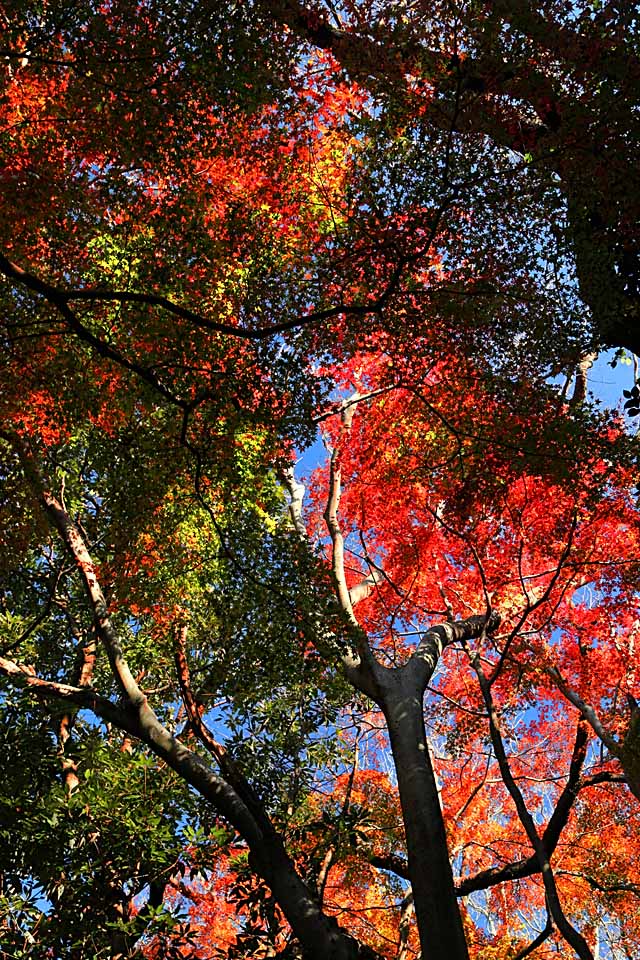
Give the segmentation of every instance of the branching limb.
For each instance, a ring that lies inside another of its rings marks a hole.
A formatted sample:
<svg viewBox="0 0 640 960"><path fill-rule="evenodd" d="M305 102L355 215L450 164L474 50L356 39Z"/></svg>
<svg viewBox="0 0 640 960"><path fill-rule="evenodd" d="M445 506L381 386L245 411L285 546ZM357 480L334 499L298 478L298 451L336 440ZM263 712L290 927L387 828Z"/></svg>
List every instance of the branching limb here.
<svg viewBox="0 0 640 960"><path fill-rule="evenodd" d="M500 658L493 671L488 681L491 686L499 677L508 657L511 645L532 613L550 600L554 589L569 558L572 548L578 520L577 513L574 512L566 542L554 571L544 591L536 600L532 601L524 585L521 574L521 580L526 598L526 604L525 608L510 632L501 652Z"/></svg>
<svg viewBox="0 0 640 960"><path fill-rule="evenodd" d="M127 303L159 308L199 329L241 340L256 342L315 324L320 324L342 316L364 317L381 313L400 284L407 266L426 252L422 249L410 257L401 258L378 297L365 303L340 303L322 310L299 314L290 320L252 329L212 320L163 296L150 293L95 287L79 287L64 289L48 282L24 269L0 252L0 272L13 282L42 297L55 308L68 328L99 353L140 376L174 403L177 399L155 378L153 372L127 359L106 341L97 337L82 324L70 306L71 303Z"/></svg>
<svg viewBox="0 0 640 960"><path fill-rule="evenodd" d="M190 674L186 654L186 645L187 627L183 625L174 630L174 652L177 674L182 698L190 726L196 736L217 761L222 772L226 774L226 769L230 764L230 759L224 746L217 741L209 729L202 716L203 708L196 700L191 685Z"/></svg>
<svg viewBox="0 0 640 960"><path fill-rule="evenodd" d="M432 627L423 634L416 649L405 666L409 670L413 671L420 685L424 689L432 676L443 650L448 646L454 643L462 643L497 629L501 619L498 614L492 613L488 615L477 615L461 620L450 621Z"/></svg>
<svg viewBox="0 0 640 960"><path fill-rule="evenodd" d="M620 746L603 725L593 708L576 693L564 680L558 668L553 666L547 668L546 672L566 698L575 706L589 723L594 731L615 757L620 755Z"/></svg>
<svg viewBox="0 0 640 960"><path fill-rule="evenodd" d="M588 742L588 733L586 724L581 718L577 725L576 733L567 781L556 803L555 807L542 836L542 843L546 854L549 858L555 850L559 841L561 833L567 824L571 810L582 784L581 775L585 760Z"/></svg>
<svg viewBox="0 0 640 960"><path fill-rule="evenodd" d="M127 370L154 389L157 393L172 404L184 409L186 405L160 380L152 369L129 359L110 343L100 338L82 324L75 312L69 306L70 297L59 289L27 272L0 254L0 272L10 279L44 298L50 305L56 309L69 331L75 334L79 340L91 347L99 356L111 361L123 369Z"/></svg>
<svg viewBox="0 0 640 960"><path fill-rule="evenodd" d="M313 423L318 424L334 416L345 413L351 407L363 401L369 400L381 395L397 390L399 385L394 383L388 386L379 388L371 391L365 394L356 393L346 400L334 404L313 418Z"/></svg>
<svg viewBox="0 0 640 960"><path fill-rule="evenodd" d="M294 529L301 542L308 543L309 539L302 512L305 492L305 486L296 479L293 464L280 471L280 477L289 495L289 513ZM370 574L359 583L348 589L349 600L352 608L359 602L369 596L377 584L384 579L384 573L370 563ZM358 400L352 397L346 405L342 405L337 412L348 408Z"/></svg>
<svg viewBox="0 0 640 960"><path fill-rule="evenodd" d="M341 960L352 960L353 955L349 940L331 919L324 916L317 900L298 875L278 836L274 833L265 835L249 809L230 784L215 774L202 758L183 745L165 729L147 704L135 710L129 706L119 707L90 688L82 688L45 680L36 676L32 668L0 657L0 672L20 687L26 688L40 699L47 701L52 699L90 710L102 719L141 740L219 812L240 834L248 844L251 852L250 862L271 888L298 938L304 943L311 960L323 960L334 955Z"/></svg>
<svg viewBox="0 0 640 960"><path fill-rule="evenodd" d="M369 858L369 863L376 868L390 872L403 879L408 881L410 879L409 874L408 864L406 860L398 855L394 854L386 855L371 855Z"/></svg>
<svg viewBox="0 0 640 960"><path fill-rule="evenodd" d="M630 893L640 898L640 885L621 881L619 882L603 883L587 873L578 873L566 870L558 871L564 875L573 876L582 879L594 889L606 894L619 893Z"/></svg>
<svg viewBox="0 0 640 960"><path fill-rule="evenodd" d="M615 757L621 762L625 775L627 785L636 798L640 800L640 749L637 744L636 730L639 714L630 703L630 721L626 736L622 744L617 741L606 728L598 716L594 708L567 684L557 667L551 666L546 668L546 673L553 681L561 692L579 711L611 753Z"/></svg>
<svg viewBox="0 0 640 960"><path fill-rule="evenodd" d="M557 846L562 832L568 821L570 812L578 791L593 784L593 777L580 777L585 758L588 739L585 725L581 720L578 724L567 781L559 797L553 812L542 835L542 841L547 860L551 857ZM509 863L499 867L492 867L460 881L455 885L457 897L461 897L505 883L541 873L541 867L536 854L527 858ZM368 861L377 868L391 872L405 880L409 880L408 864L405 859L395 854L371 856Z"/></svg>
<svg viewBox="0 0 640 960"><path fill-rule="evenodd" d="M561 905L548 855L543 842L538 833L533 819L527 808L524 798L512 774L503 741L498 714L492 694L489 682L484 672L479 656L466 647L472 666L476 672L489 717L490 736L503 780L516 808L520 820L535 853L543 879L549 912L558 929L564 938L582 960L593 960L593 956L587 943L566 917Z"/></svg>
<svg viewBox="0 0 640 960"><path fill-rule="evenodd" d="M92 690L44 681L30 674L29 668L13 665L11 661L0 660L0 668L15 678L19 675L39 696L63 699L92 710L99 716L145 742L171 766L219 807L222 799L222 813L229 818L250 843L261 835L254 819L236 793L227 783L214 775L203 761L177 741L160 722L132 674L124 656L119 638L110 618L107 603L98 580L96 569L79 528L45 484L34 456L23 441L16 437L6 437L17 449L27 478L52 525L58 532L76 563L93 616L95 632L105 649L113 675L120 689L124 707L117 707L109 700L99 696Z"/></svg>
<svg viewBox="0 0 640 960"><path fill-rule="evenodd" d="M338 510L341 492L341 471L339 461L339 447L331 452L328 497L324 517L332 543L332 573L337 597L341 607L348 618L354 626L358 626L353 609L346 581L344 562L344 539L338 518Z"/></svg>
<svg viewBox="0 0 640 960"><path fill-rule="evenodd" d="M28 480L52 525L58 532L76 562L93 617L96 634L105 648L113 675L120 689L123 706L116 706L109 700L98 695L92 690L42 680L29 668L0 657L0 670L13 680L31 688L38 696L62 700L85 707L143 742L218 811L238 832L249 846L251 867L265 880L311 960L326 960L326 956L335 956L337 960L351 960L353 953L349 937L340 930L334 920L325 916L316 897L299 875L279 836L271 826L265 813L257 814L231 784L216 774L204 760L178 740L160 721L134 678L124 657L119 638L111 621L106 601L98 580L97 573L81 531L46 485L29 448L18 437L9 437L19 454Z"/></svg>
<svg viewBox="0 0 640 960"><path fill-rule="evenodd" d="M309 546L310 542L302 513L305 490L304 485L296 480L294 468L292 465L280 470L280 478L289 495L289 513L296 534L302 544ZM366 679L358 661L358 652L347 650L343 657L345 669L352 672L352 677L358 688L370 695L371 685ZM369 595L382 575L373 568L371 574L347 591L352 609L355 604ZM318 626L316 644L321 653L325 651L328 656L335 654L335 638ZM362 633L354 617L352 623L360 636ZM370 652L365 654L365 658L371 656ZM359 636L361 642L363 637Z"/></svg>
<svg viewBox="0 0 640 960"><path fill-rule="evenodd" d="M377 678L380 668L376 661L367 639L354 614L352 600L346 580L344 561L344 539L338 518L338 511L341 489L341 476L339 458L339 445L331 453L328 497L324 513L324 517L332 544L332 574L337 601L351 627L354 640L354 647L349 646L343 653L342 658L345 670L355 686L367 695L377 700ZM343 423L345 431L350 428L352 412L349 410Z"/></svg>

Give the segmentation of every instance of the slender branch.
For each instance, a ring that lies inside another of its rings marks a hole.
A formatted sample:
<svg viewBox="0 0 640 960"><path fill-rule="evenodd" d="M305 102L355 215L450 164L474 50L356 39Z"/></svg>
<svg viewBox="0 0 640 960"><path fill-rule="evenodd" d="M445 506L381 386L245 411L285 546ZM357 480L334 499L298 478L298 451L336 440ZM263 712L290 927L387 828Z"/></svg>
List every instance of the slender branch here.
<svg viewBox="0 0 640 960"><path fill-rule="evenodd" d="M84 687L53 681L49 681L38 676L32 666L14 661L0 655L0 672L11 680L17 687L28 690L40 699L51 699L81 708L90 710L107 722L126 729L127 715L122 708L100 694L90 686Z"/></svg>
<svg viewBox="0 0 640 960"><path fill-rule="evenodd" d="M620 893L631 893L640 898L640 885L626 882L602 883L591 875L584 873L577 873L567 870L557 871L563 875L576 877L582 879L592 887L597 890L605 894Z"/></svg>
<svg viewBox="0 0 640 960"><path fill-rule="evenodd" d="M302 513L305 490L304 484L300 483L296 480L293 464L280 470L280 477L286 488L289 494L289 512L294 529L298 537L302 543L308 543L308 535Z"/></svg>
<svg viewBox="0 0 640 960"><path fill-rule="evenodd" d="M577 513L574 512L571 522L567 539L554 571L544 591L538 599L532 602L527 591L523 590L526 597L526 607L511 630L495 667L489 680L491 686L498 679L505 664L512 644L527 620L534 611L539 608L549 600L570 555L577 526Z"/></svg>
<svg viewBox="0 0 640 960"><path fill-rule="evenodd" d="M400 388L400 384L391 384L391 385L373 390L363 395L356 393L346 400L333 404L327 409L313 418L312 422L316 424L320 423L334 416L342 414L351 407L362 402L394 391Z"/></svg>
<svg viewBox="0 0 640 960"><path fill-rule="evenodd" d="M615 757L620 757L621 749L618 743L606 729L595 712L594 708L581 698L565 681L557 667L551 666L545 669L545 671L565 697L576 707L591 726L594 731Z"/></svg>
<svg viewBox="0 0 640 960"><path fill-rule="evenodd" d="M187 626L183 624L174 631L174 653L177 675L182 698L191 728L200 741L216 760L225 779L233 788L251 812L263 833L275 833L273 827L257 795L234 761L225 747L216 739L203 719L203 706L196 701L191 685L190 674L186 653Z"/></svg>
<svg viewBox="0 0 640 960"><path fill-rule="evenodd" d="M375 661L364 636L352 613L351 625L356 633L358 649L348 648L342 652L342 659L345 672L358 689L375 699ZM280 477L289 494L289 513L297 536L301 543L308 546L310 542L302 513L303 501L305 490L304 485L296 480L293 465L281 470ZM369 576L347 591L351 607L371 593L379 579L377 571L373 570ZM319 652L331 658L336 652L335 636L323 626L318 618L315 643ZM363 668L363 664L367 665L368 669Z"/></svg>
<svg viewBox="0 0 640 960"><path fill-rule="evenodd" d="M338 819L337 825L338 837L341 829L350 807L355 779L359 764L359 755L358 751L361 732L359 729L355 739L354 748L354 757L346 787L345 796ZM335 845L332 843L327 850L323 859L318 875L317 886L320 902L322 903L324 899L324 895L331 867L333 865L335 854Z"/></svg>
<svg viewBox="0 0 640 960"><path fill-rule="evenodd" d="M340 605L350 621L357 627L358 623L355 617L346 581L344 565L344 539L338 519L338 510L341 492L341 471L339 463L339 446L331 452L329 468L330 469L328 494L324 517L332 543L332 571L337 597Z"/></svg>
<svg viewBox="0 0 640 960"><path fill-rule="evenodd" d="M48 490L35 459L28 447L20 438L4 434L18 452L28 481L40 501L49 520L59 534L76 563L93 616L96 634L106 651L112 673L121 691L124 708L115 708L111 701L98 697L91 689L79 699L78 688L33 680L27 682L37 691L62 699L66 695L70 701L79 703L143 741L182 776L220 809L251 844L263 839L253 816L232 787L214 774L199 756L186 748L161 724L132 674L124 656L119 638L110 618L107 603L97 577L96 569L79 528L64 509L58 499ZM29 673L28 668L10 671L13 675Z"/></svg>
<svg viewBox="0 0 640 960"><path fill-rule="evenodd" d="M327 849L322 860L318 873L316 886L320 903L323 905L326 886L331 868L334 862L335 854L335 847L331 844Z"/></svg>
<svg viewBox="0 0 640 960"><path fill-rule="evenodd" d="M409 939L411 928L411 918L415 912L415 905L412 890L402 900L399 922L399 936L398 951L396 960L408 960L410 947L409 946Z"/></svg>
<svg viewBox="0 0 640 960"><path fill-rule="evenodd" d="M596 786L605 783L627 783L627 778L622 774L617 774L611 771L601 771L601 772L589 775L581 778L580 789Z"/></svg>
<svg viewBox="0 0 640 960"><path fill-rule="evenodd" d="M104 302L129 303L160 308L200 329L248 341L260 341L294 330L343 316L365 317L381 312L397 288L408 265L423 256L425 251L421 249L409 258L400 258L383 290L367 303L340 303L330 307L298 315L290 320L252 329L212 320L161 295L132 291L119 291L106 288L81 287L62 289L29 272L0 253L0 272L13 281L43 297L57 309L67 324L80 338L89 343L102 355L137 373L162 392L167 392L149 370L129 361L108 344L96 337L82 325L68 304L76 302Z"/></svg>
<svg viewBox="0 0 640 960"><path fill-rule="evenodd" d="M122 368L130 371L174 405L184 408L186 404L173 394L158 378L152 370L129 359L104 340L102 340L84 326L69 306L69 296L55 287L25 271L0 254L0 272L34 292L43 296L60 314L67 326L80 340L93 348L99 356L112 361Z"/></svg>
<svg viewBox="0 0 640 960"><path fill-rule="evenodd" d="M567 782L560 795L542 836L542 843L548 859L552 856L558 844L563 830L567 825L572 807L579 791L602 782L621 782L622 778L608 772L582 777L581 772L585 760L588 741L586 727L583 722L578 722ZM540 872L540 865L535 855L500 867L489 868L458 883L456 889L460 897L501 883L523 878Z"/></svg>
<svg viewBox="0 0 640 960"><path fill-rule="evenodd" d="M542 842L548 858L556 849L562 831L566 825L577 795L582 786L581 773L585 761L588 742L588 734L586 724L581 718L577 725L575 738L567 781L556 803L555 807L542 836Z"/></svg>
<svg viewBox="0 0 640 960"><path fill-rule="evenodd" d="M332 543L332 574L337 600L351 628L355 643L352 648L350 644L342 654L343 666L349 678L363 693L378 701L377 680L381 669L374 656L366 636L354 614L350 592L346 582L344 563L344 540L338 517L338 510L341 488L341 475L339 461L340 446L336 446L330 457L330 473L328 494L324 517ZM343 430L348 432L353 414L353 408L343 413Z"/></svg>
<svg viewBox="0 0 640 960"><path fill-rule="evenodd" d="M481 690L489 716L490 737L503 780L516 808L520 820L535 853L543 879L549 912L563 937L582 960L593 960L593 956L589 947L582 935L575 929L565 915L560 902L548 854L542 840L538 834L534 821L527 807L522 793L516 783L509 765L500 728L500 724L490 684L484 672L479 656L467 646L467 651L472 665L477 674ZM575 764L579 764L580 747Z"/></svg>
<svg viewBox="0 0 640 960"><path fill-rule="evenodd" d="M217 761L222 771L226 773L226 769L230 764L230 759L224 746L217 741L202 718L203 709L201 704L197 703L191 686L190 673L186 656L186 644L187 628L185 624L174 630L174 655L178 680L182 698L191 728L201 742Z"/></svg>
<svg viewBox="0 0 640 960"><path fill-rule="evenodd" d="M530 955L550 937L553 931L553 925L552 918L547 907L547 920L544 929L522 950L514 957L514 960L522 960Z"/></svg>
<svg viewBox="0 0 640 960"><path fill-rule="evenodd" d="M66 747L71 736L77 710L70 710L65 713L59 721L58 728L59 753L61 761L65 786L70 795L78 786L77 764L73 759L66 755ZM96 643L95 636L91 636L85 643L80 640L72 682L73 686L83 688L92 686L96 657Z"/></svg>
<svg viewBox="0 0 640 960"><path fill-rule="evenodd" d="M344 934L332 920L324 915L317 900L299 876L280 839L275 833L265 836L252 814L232 786L216 775L200 756L192 752L166 730L146 703L133 710L129 705L120 707L88 688L81 688L44 680L36 676L31 668L0 657L0 671L18 686L26 687L39 698L54 699L92 710L96 715L141 740L216 809L240 834L249 845L252 865L267 881L296 934L313 960L323 960L332 955L345 960L353 956L348 935Z"/></svg>
<svg viewBox="0 0 640 960"><path fill-rule="evenodd" d="M491 753L488 751L484 772L481 780L477 782L464 802L461 808L458 809L453 816L453 820L458 823L475 798L483 788L487 780L491 762ZM460 774L461 777L464 770L464 766Z"/></svg>

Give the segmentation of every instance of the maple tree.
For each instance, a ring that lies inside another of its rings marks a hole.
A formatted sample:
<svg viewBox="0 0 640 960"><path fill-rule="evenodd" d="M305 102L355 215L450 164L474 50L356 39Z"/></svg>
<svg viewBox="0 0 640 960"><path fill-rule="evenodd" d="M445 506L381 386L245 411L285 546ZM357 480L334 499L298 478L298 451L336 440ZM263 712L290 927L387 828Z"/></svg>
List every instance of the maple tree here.
<svg viewBox="0 0 640 960"><path fill-rule="evenodd" d="M571 4L556 0L453 4L358 2L344 4L337 10L331 2L306 4L300 0L266 0L258 6L306 42L330 51L347 74L368 88L399 129L420 129L437 145L439 131L455 134L452 149L480 161L488 138L494 156L503 149L521 158L531 173L556 184L566 203L553 231L564 235L559 244L572 248L582 298L590 306L598 343L639 352L638 299L639 289L638 224L639 182L636 162L638 81L638 15L635 7L613 2ZM490 206L500 172L499 164L483 176L483 198ZM454 166L447 184L453 197L461 179ZM513 197L503 183L497 203L512 203ZM518 188L527 194L532 188L519 183ZM429 174L429 165L423 162L422 172Z"/></svg>
<svg viewBox="0 0 640 960"><path fill-rule="evenodd" d="M3 306L0 663L5 764L0 824L2 945L12 956L265 956L513 959L530 955L632 956L638 945L637 800L640 795L640 717L637 704L638 453L619 416L597 414L584 399L588 354L606 344L637 351L636 19L614 5L510 4L345 4L341 11L293 2L217 5L122 1L4 5L0 270ZM320 429L328 459L303 488L294 462Z"/></svg>

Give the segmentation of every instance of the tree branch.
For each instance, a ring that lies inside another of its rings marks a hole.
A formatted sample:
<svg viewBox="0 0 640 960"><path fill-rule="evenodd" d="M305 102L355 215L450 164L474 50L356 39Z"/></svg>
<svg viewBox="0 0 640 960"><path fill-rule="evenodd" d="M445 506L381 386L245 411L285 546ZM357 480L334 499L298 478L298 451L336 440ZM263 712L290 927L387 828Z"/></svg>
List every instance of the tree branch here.
<svg viewBox="0 0 640 960"><path fill-rule="evenodd" d="M439 659L444 649L453 643L461 643L479 637L484 634L494 631L500 625L500 616L495 612L488 615L475 615L463 620L459 620L448 622L431 627L422 635L417 647L405 665L399 669L407 668L415 672L424 690L436 667Z"/></svg>
<svg viewBox="0 0 640 960"><path fill-rule="evenodd" d="M539 836L533 819L527 808L524 798L513 777L507 757L501 732L497 710L492 696L490 683L486 677L479 656L466 647L472 666L476 672L489 717L490 736L503 780L516 808L518 815L533 848L543 879L549 912L561 934L582 960L593 960L593 956L586 941L567 919L562 908L556 886L548 854L542 840ZM573 770L575 762L578 766L583 745L579 745L578 751L574 750Z"/></svg>
<svg viewBox="0 0 640 960"><path fill-rule="evenodd" d="M631 705L630 712L630 720L626 735L622 744L615 740L603 724L593 707L580 697L580 695L567 684L556 666L545 667L546 672L566 698L576 707L614 757L619 760L624 771L627 785L636 798L640 801L640 747L638 743L638 730L640 713Z"/></svg>
<svg viewBox="0 0 640 960"><path fill-rule="evenodd" d="M547 907L547 920L544 928L529 944L514 957L514 960L523 960L528 956L529 956L550 937L553 931L553 924L551 916Z"/></svg>

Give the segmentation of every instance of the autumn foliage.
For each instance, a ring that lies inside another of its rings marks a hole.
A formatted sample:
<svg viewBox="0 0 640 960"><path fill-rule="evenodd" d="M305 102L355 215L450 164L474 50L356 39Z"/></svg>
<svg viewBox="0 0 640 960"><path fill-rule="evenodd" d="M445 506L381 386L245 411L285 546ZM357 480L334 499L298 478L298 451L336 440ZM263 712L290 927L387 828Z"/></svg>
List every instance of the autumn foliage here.
<svg viewBox="0 0 640 960"><path fill-rule="evenodd" d="M2 363L0 367L0 710L6 779L0 791L0 945L9 957L339 960L524 960L524 956L616 960L636 956L640 945L640 721L638 580L640 565L637 440L623 411L596 404L586 388L588 365L603 347L615 347L614 366L638 351L637 17L614 3L373 3L303 4L295 0L230 4L117 0L103 3L5 3L0 58L0 246ZM636 367L626 411L634 414Z"/></svg>

